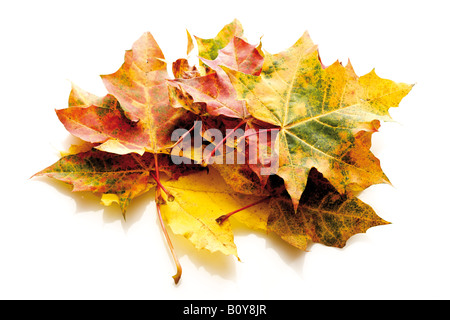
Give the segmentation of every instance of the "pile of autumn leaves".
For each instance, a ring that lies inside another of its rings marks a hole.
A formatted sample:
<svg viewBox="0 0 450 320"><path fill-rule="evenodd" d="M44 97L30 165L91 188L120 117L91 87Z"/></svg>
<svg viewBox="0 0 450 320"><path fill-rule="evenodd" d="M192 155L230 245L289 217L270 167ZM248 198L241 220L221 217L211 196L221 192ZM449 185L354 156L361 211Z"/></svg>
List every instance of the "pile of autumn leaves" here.
<svg viewBox="0 0 450 320"><path fill-rule="evenodd" d="M373 71L361 77L356 75L349 62L345 67L338 62L326 67L322 64L316 47L306 32L291 48L277 54L263 52L260 45L246 43L241 24L236 20L225 26L212 40L195 37L199 59L198 65L192 67L186 59L179 59L172 64L174 78L170 77L163 53L150 33L145 33L125 55L125 62L116 73L101 76L109 94L100 98L73 85L67 109L56 110L58 117L71 134L86 142L74 147L56 163L36 175L52 177L73 185L73 191L90 191L100 194L102 203L106 205L117 203L125 216L130 201L148 191L155 190L157 211L178 269L174 278L177 283L181 270L164 224L168 225L175 234L183 235L198 248L237 256L229 215L251 228L275 233L290 244L304 250L311 241L342 248L350 236L386 222L355 195L373 184L388 183L378 160L370 150L372 133L377 131L381 121L391 121L388 109L397 106L413 86L379 78ZM242 164L212 163L218 157L223 157L238 146L203 136L203 145L183 154L184 137L172 142L172 133L177 129L186 129L186 136L194 133L193 126L201 120L201 135L211 128L220 129L225 137L225 129L252 129L254 134L242 137L247 144L262 133L277 135L273 143L260 141L257 158ZM277 156L277 166L273 175L262 175L261 171L273 155ZM191 163L174 164L171 155L176 148L178 156L196 160ZM196 156L211 144L218 150L200 159ZM188 32L188 56L194 48L194 42Z"/></svg>

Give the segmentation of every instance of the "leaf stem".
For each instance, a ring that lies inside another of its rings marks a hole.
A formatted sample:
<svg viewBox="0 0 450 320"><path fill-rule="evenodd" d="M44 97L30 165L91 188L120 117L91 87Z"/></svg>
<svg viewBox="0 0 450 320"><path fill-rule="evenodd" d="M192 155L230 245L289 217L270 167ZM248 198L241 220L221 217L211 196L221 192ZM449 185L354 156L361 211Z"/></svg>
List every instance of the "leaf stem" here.
<svg viewBox="0 0 450 320"><path fill-rule="evenodd" d="M231 134L232 134L239 128L248 121L249 118L242 120L240 123L227 134L224 139L223 139L219 142L208 156L203 161L202 165L204 166L208 165L208 163L210 159L215 153L223 144L228 138Z"/></svg>
<svg viewBox="0 0 450 320"><path fill-rule="evenodd" d="M181 136L180 137L178 140L171 148L173 148L183 141L183 140L195 127L195 123L194 126L193 125L191 129L190 129Z"/></svg>
<svg viewBox="0 0 450 320"><path fill-rule="evenodd" d="M149 167L143 163L139 157L134 153L131 153L132 156L135 161L139 163L138 164L142 167L142 169L149 171L150 171Z"/></svg>
<svg viewBox="0 0 450 320"><path fill-rule="evenodd" d="M158 216L159 221L163 232L167 243L169 247L171 254L176 265L177 271L177 272L173 277L175 284L178 284L182 274L182 268L180 264L175 251L172 243L169 236L163 220L162 217L160 209L160 204L156 201L156 205Z"/></svg>
<svg viewBox="0 0 450 320"><path fill-rule="evenodd" d="M227 219L236 213L261 203L271 198L271 196L267 196L267 197L261 199L255 202L236 210L229 213L225 215L223 215L216 219L216 221L219 225L226 221Z"/></svg>
<svg viewBox="0 0 450 320"><path fill-rule="evenodd" d="M159 187L164 191L168 198L168 201L171 202L174 200L174 196L162 185L158 177L157 176L159 176L159 170L157 170L158 173L156 177L151 171L150 168L143 163L136 154L132 153L132 156L135 160L143 169L148 171L149 173L153 178ZM157 164L157 158L155 154L155 168Z"/></svg>
<svg viewBox="0 0 450 320"><path fill-rule="evenodd" d="M173 277L175 283L176 285L179 281L182 273L182 269L176 254L168 233L163 220L162 217L160 207L160 203L157 198L156 199L156 207L159 221L163 232L167 243L171 252L171 254L175 263L177 268L177 272ZM154 154L156 174L156 178L155 181L159 182L159 176L158 155ZM157 186L156 193L156 197L157 197L160 197L160 190L161 188L159 183Z"/></svg>
<svg viewBox="0 0 450 320"><path fill-rule="evenodd" d="M165 203L161 195L161 189L158 183L156 190L155 199L157 204L158 203ZM158 156L155 152L154 156L155 166L156 177L155 181L159 181L159 167L158 160Z"/></svg>
<svg viewBox="0 0 450 320"><path fill-rule="evenodd" d="M159 188L161 188L165 194L166 194L168 199L166 199L170 202L174 201L175 197L163 186L158 178L151 172L149 172L150 174L153 178L157 184Z"/></svg>

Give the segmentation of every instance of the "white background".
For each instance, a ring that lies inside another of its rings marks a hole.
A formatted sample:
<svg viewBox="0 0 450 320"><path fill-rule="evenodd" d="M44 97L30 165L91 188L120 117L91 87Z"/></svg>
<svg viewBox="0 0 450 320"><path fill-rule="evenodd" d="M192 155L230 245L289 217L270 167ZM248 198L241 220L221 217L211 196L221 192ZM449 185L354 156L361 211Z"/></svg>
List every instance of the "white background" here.
<svg viewBox="0 0 450 320"><path fill-rule="evenodd" d="M78 1L2 1L0 5L0 88L1 120L0 293L1 299L433 299L448 299L450 284L449 230L450 226L449 193L449 148L448 119L450 114L449 43L450 26L446 1L243 1ZM272 54L288 48L307 30L318 47L324 63L328 66L337 59L346 63L349 57L357 74L362 76L374 68L380 77L417 85L391 114L398 123L384 124L373 137L373 151L394 186L380 185L369 188L360 196L383 218L393 224L370 229L366 234L353 236L343 250L315 244L305 253L289 247L275 236L252 232L238 226L235 237L241 262L233 258L196 250L184 238L172 237L184 271L181 282L176 287L171 278L175 269L156 218L151 194L132 201L127 222L123 221L118 207L102 208L97 197L87 194L72 194L70 189L45 179L29 179L33 174L58 160L58 151L69 146L69 135L56 117L53 109L66 107L71 82L98 95L106 94L99 75L115 72L122 64L124 52L146 31L152 32L169 61L185 56L186 28L194 35L204 38L214 37L220 29L237 17L243 25L247 39L256 45L262 35L263 47Z"/></svg>

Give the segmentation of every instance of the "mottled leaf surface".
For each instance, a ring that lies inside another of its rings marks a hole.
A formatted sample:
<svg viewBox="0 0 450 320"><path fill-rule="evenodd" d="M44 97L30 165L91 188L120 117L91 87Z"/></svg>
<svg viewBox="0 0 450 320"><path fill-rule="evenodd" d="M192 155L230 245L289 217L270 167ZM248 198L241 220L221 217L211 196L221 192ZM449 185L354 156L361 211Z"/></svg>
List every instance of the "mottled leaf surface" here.
<svg viewBox="0 0 450 320"><path fill-rule="evenodd" d="M97 101L91 101L91 105L74 106L64 109L56 110L57 116L69 132L85 141L92 143L100 143L97 149L118 154L126 154L134 152L143 155L146 150L146 146L149 138L148 134L141 125L128 119L124 114L118 102L114 96L108 94L102 99L97 99ZM83 103L90 101L82 101Z"/></svg>
<svg viewBox="0 0 450 320"><path fill-rule="evenodd" d="M34 175L51 177L72 185L74 191L91 191L101 196L100 202L106 206L119 204L124 216L131 200L155 188L156 214L177 270L174 279L176 284L180 280L182 269L166 228L166 223L174 233L188 239L196 248L238 257L232 228L238 226L275 234L292 246L305 251L311 242L342 248L353 235L366 232L369 228L389 223L377 215L371 207L357 198L359 192L376 183L390 183L381 168L380 162L371 151L371 138L384 121L392 121L389 110L398 105L413 86L381 78L373 70L360 78L349 63L345 66L338 62L325 66L321 61L317 49L307 32L291 47L274 55L262 50L262 44L253 45L246 42L240 22L235 20L225 26L215 37L207 39L195 37L196 46L188 30L186 56L171 63L173 78L168 74L166 57L152 35L147 31L125 53L124 62L116 72L101 76L108 93L103 97L92 94L73 84L67 108L56 110L58 118L69 132L81 140L67 151L61 153L61 160ZM199 56L198 65L191 65L193 55Z"/></svg>
<svg viewBox="0 0 450 320"><path fill-rule="evenodd" d="M218 54L219 50L227 46L234 36L241 37L243 36L243 28L240 22L236 19L230 23L224 26L220 31L214 38L206 39L200 38L196 36L195 37L198 47L198 52L200 57L205 59L212 60L216 59Z"/></svg>
<svg viewBox="0 0 450 320"><path fill-rule="evenodd" d="M274 125L280 128L279 139L280 165L278 173L284 180L295 207L305 187L309 171L312 167L316 167L340 192L360 190L374 184L388 182L377 160L367 148L367 144L359 143L357 133L362 130L374 132L379 123L374 121L390 119L386 109L398 105L399 101L409 92L412 86L379 78L374 72L360 78L355 73L349 63L346 67L337 62L324 70L318 56L317 49L306 32L292 47L278 54L266 53L261 75L256 77L225 68L240 98L246 101L248 110L253 117ZM357 160L364 158L361 154L369 157L373 162L370 166L371 170Z"/></svg>
<svg viewBox="0 0 450 320"><path fill-rule="evenodd" d="M120 155L103 152L93 149L92 151L66 156L62 158L54 164L36 174L35 176L47 176L73 185L73 191L90 191L98 193L114 194L118 196L121 209L125 213L131 199L132 199L144 193L156 185L150 175L149 168L154 169L154 159L153 155L147 154L141 157L137 155ZM135 157L139 157L141 163L145 164L146 168L142 167Z"/></svg>
<svg viewBox="0 0 450 320"><path fill-rule="evenodd" d="M221 66L225 66L244 73L254 75L259 75L264 59L257 47L249 44L242 39L237 37L233 37L227 46L219 50L215 60L200 59L213 71L204 76L192 77L192 73L187 65L184 61L176 62L174 71L175 76L180 79L171 80L170 83L176 90L174 97L176 97L179 105L191 110L198 110L198 107L192 106L199 103L205 104L206 112L212 116L218 116L222 115L233 118L240 118L244 119L249 116L244 102L237 99L236 93L226 73L222 70Z"/></svg>
<svg viewBox="0 0 450 320"><path fill-rule="evenodd" d="M356 234L366 232L369 228L389 223L377 215L371 207L355 197L339 193L317 170L311 169L307 185L303 193L296 212L289 197L276 197L272 199L269 205L273 210L268 219L268 230L276 233L287 242L305 251L310 241L330 246L343 248L350 237Z"/></svg>
<svg viewBox="0 0 450 320"><path fill-rule="evenodd" d="M218 73L214 72L204 76L187 79L182 79L170 80L169 82L179 90L188 94L188 98L183 95L177 99L184 101L181 105L190 105L189 99L192 99L192 103L204 103L206 106L206 112L212 116L218 116L222 115L234 118L244 118L248 115L244 102L237 99L236 93L233 87L226 82ZM195 108L188 107L192 110Z"/></svg>
<svg viewBox="0 0 450 320"><path fill-rule="evenodd" d="M137 122L147 137L145 150L153 153L166 152L174 143L171 139L171 135L174 130L184 125L190 119L185 109L179 108L171 108L166 81L168 79L167 66L163 53L151 34L147 32L133 44L132 50L127 51L125 55L125 62L118 71L112 74L101 76L108 91L117 98L127 117L131 120Z"/></svg>
<svg viewBox="0 0 450 320"><path fill-rule="evenodd" d="M252 75L257 76L261 73L264 58L260 49L260 46L255 46L248 43L244 40L236 36L234 36L226 47L218 51L217 57L214 60L200 59L212 69L217 72L221 72L221 65L237 71Z"/></svg>
<svg viewBox="0 0 450 320"><path fill-rule="evenodd" d="M146 153L142 156L134 154L120 155L93 149L88 151L65 156L52 165L34 175L37 176L47 176L71 184L74 192L83 191L89 191L104 194L112 194L117 196L116 201L119 205L124 215L132 199L148 191L157 185L154 179L155 165L155 155L150 153ZM195 165L187 166L182 164L178 165L173 164L169 156L160 154L158 156L158 163L159 171L165 174L170 179L175 180L182 176L203 170L200 166Z"/></svg>

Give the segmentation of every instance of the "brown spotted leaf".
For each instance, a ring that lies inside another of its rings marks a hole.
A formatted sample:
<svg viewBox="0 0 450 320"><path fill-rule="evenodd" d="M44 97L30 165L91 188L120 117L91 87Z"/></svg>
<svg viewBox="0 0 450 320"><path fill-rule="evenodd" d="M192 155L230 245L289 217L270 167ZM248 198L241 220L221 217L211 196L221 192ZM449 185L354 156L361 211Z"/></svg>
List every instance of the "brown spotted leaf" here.
<svg viewBox="0 0 450 320"><path fill-rule="evenodd" d="M358 233L364 233L371 227L388 224L385 220L381 219L370 206L355 197L339 193L317 170L311 169L307 185L302 195L296 213L288 196L274 197L268 206L273 209L268 219L267 229L278 234L284 240L294 246L304 250L310 241L330 246L343 248L350 237Z"/></svg>
<svg viewBox="0 0 450 320"><path fill-rule="evenodd" d="M146 153L142 156L133 154L121 155L109 153L94 149L89 151L62 157L59 161L36 174L33 176L47 176L73 185L73 191L88 191L110 195L112 194L117 196L117 201L124 215L132 199L148 191L157 185L154 179L155 163L155 159L154 154ZM160 154L158 162L159 167L159 171L163 172L170 178L175 180L182 176L201 170L199 166L174 165L169 156Z"/></svg>
<svg viewBox="0 0 450 320"><path fill-rule="evenodd" d="M268 196L269 192L264 189L264 185L262 185L260 179L256 173L246 164L213 164L214 169L218 171L226 183L235 191L239 193L256 196Z"/></svg>
<svg viewBox="0 0 450 320"><path fill-rule="evenodd" d="M144 33L125 54L124 63L115 73L101 76L109 94L101 98L72 85L68 108L55 111L66 129L83 141L62 155L60 160L35 175L51 177L73 185L73 191L89 191L100 194L103 205L119 204L124 216L131 200L155 187L156 214L177 268L175 283L181 278L181 267L163 221L176 233L188 238L197 248L237 256L230 219L235 219L252 229L275 233L288 243L305 251L311 242L342 248L349 238L372 227L387 224L370 206L356 198L357 193L373 184L389 182L382 170L379 161L371 152L371 136L379 129L381 121L390 121L389 108L397 107L413 86L381 78L373 71L361 77L357 76L350 63L345 66L338 62L326 67L322 64L316 47L306 32L291 48L277 54L263 53L261 45L255 46L244 41L242 25L235 19L211 39L196 38L199 60L199 66L191 66L187 59L178 59L172 65L172 72L176 79L170 79L164 54L150 33ZM193 40L188 31L187 56L191 54L194 47Z"/></svg>
<svg viewBox="0 0 450 320"><path fill-rule="evenodd" d="M62 158L54 164L36 174L35 176L47 176L73 185L73 191L89 191L106 194L114 194L118 196L119 200L119 204L124 214L130 202L130 200L144 193L156 185L151 176L148 168L154 169L154 158L153 154L146 154L142 157L137 155L119 155L100 151L94 149L91 151L67 156ZM143 168L141 164L137 161L135 157L140 157L140 162L144 163L147 168Z"/></svg>
<svg viewBox="0 0 450 320"><path fill-rule="evenodd" d="M279 168L277 174L284 179L287 189L296 207L306 184L309 171L312 167L317 167L339 192L350 192L359 191L373 184L387 182L387 178L382 171L378 161L369 150L367 141L361 142L357 132L364 130L370 132L376 131L380 120L390 120L387 109L398 105L401 99L410 91L412 86L379 78L373 72L360 78L354 72L350 64L344 67L338 62L324 69L318 57L317 49L306 32L292 47L278 54L266 53L261 75L257 77L249 75L224 67L240 98L246 101L249 112L252 116L280 128L279 137Z"/></svg>

